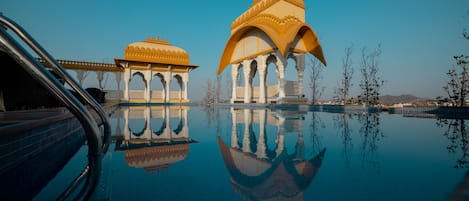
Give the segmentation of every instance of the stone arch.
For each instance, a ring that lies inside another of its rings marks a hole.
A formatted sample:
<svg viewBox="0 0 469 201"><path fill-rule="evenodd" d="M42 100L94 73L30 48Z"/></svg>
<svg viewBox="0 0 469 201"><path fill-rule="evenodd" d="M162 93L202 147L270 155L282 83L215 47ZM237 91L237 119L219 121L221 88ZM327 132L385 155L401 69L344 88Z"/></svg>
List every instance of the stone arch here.
<svg viewBox="0 0 469 201"><path fill-rule="evenodd" d="M137 71L136 72L132 72L132 73L129 79L129 99L145 99L145 89L149 86L147 86L145 77L143 72ZM135 77L140 77L142 82L143 82L143 87L141 86L141 82L138 82L138 80L135 80Z"/></svg>
<svg viewBox="0 0 469 201"><path fill-rule="evenodd" d="M152 72L151 89L151 99L154 100L164 100L165 95L165 91L166 81L163 74L159 72L154 72L153 74Z"/></svg>

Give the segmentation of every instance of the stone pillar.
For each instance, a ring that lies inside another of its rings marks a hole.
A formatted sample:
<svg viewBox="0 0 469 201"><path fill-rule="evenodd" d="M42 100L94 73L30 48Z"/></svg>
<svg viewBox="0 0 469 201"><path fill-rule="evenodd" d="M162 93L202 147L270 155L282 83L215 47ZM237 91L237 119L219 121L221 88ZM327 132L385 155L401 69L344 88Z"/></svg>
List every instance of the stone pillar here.
<svg viewBox="0 0 469 201"><path fill-rule="evenodd" d="M251 62L250 60L246 60L244 61L243 62L243 69L245 82L244 91L244 103L251 103L251 90L252 88L250 80L251 80Z"/></svg>
<svg viewBox="0 0 469 201"><path fill-rule="evenodd" d="M280 57L277 56L277 65L279 80L279 99L281 99L285 97L285 72L286 60L284 63L284 59Z"/></svg>
<svg viewBox="0 0 469 201"><path fill-rule="evenodd" d="M131 77L131 70L127 68L125 68L124 75L124 92L123 90L124 94L124 99L125 101L129 101L130 100L129 93L129 84Z"/></svg>
<svg viewBox="0 0 469 201"><path fill-rule="evenodd" d="M151 102L151 85L152 75L150 70L146 70L144 73L145 80L144 80L146 85L145 88L145 101L148 102L146 103Z"/></svg>
<svg viewBox="0 0 469 201"><path fill-rule="evenodd" d="M189 100L188 97L188 86L189 78L188 73L185 73L183 76L183 99L185 100Z"/></svg>
<svg viewBox="0 0 469 201"><path fill-rule="evenodd" d="M80 86L83 87L83 81L86 77L88 73L88 71L84 70L75 70L75 71L77 75L77 79L79 83Z"/></svg>
<svg viewBox="0 0 469 201"><path fill-rule="evenodd" d="M263 55L257 58L257 67L259 74L259 100L258 102L263 104L266 103L266 77L267 63L266 65L267 56Z"/></svg>
<svg viewBox="0 0 469 201"><path fill-rule="evenodd" d="M237 127L237 119L236 110L233 108L230 109L232 120L232 125L231 142L231 147L234 148L239 148L238 144Z"/></svg>
<svg viewBox="0 0 469 201"><path fill-rule="evenodd" d="M104 76L104 72L102 71L96 71L97 78L99 87L99 89L103 90L104 88L103 84Z"/></svg>
<svg viewBox="0 0 469 201"><path fill-rule="evenodd" d="M239 68L240 64L232 64L232 73L231 71L232 77L232 92L231 103L234 103L237 97L237 81L239 70Z"/></svg>
<svg viewBox="0 0 469 201"><path fill-rule="evenodd" d="M115 76L117 87L117 91L119 92L121 91L120 86L120 84L122 76L122 72L115 72Z"/></svg>
<svg viewBox="0 0 469 201"><path fill-rule="evenodd" d="M188 117L188 110L186 109L180 108L181 111L182 109L182 115L181 119L182 118L184 122L183 134L183 137L189 138L189 134Z"/></svg>
<svg viewBox="0 0 469 201"><path fill-rule="evenodd" d="M171 87L172 73L170 72L165 72L164 76L165 82L165 101L166 103L170 103L171 99L170 96L171 92L170 85ZM169 68L171 69L171 65Z"/></svg>

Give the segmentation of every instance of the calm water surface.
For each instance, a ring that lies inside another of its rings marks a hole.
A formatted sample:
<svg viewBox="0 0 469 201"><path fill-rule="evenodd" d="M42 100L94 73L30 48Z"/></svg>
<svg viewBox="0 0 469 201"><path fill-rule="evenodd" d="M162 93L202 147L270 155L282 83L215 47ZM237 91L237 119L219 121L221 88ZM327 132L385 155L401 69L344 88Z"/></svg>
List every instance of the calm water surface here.
<svg viewBox="0 0 469 201"><path fill-rule="evenodd" d="M333 113L302 111L287 111L262 109L224 108L207 110L201 107L121 107L112 114L113 133L111 149L104 157L100 183L93 199L133 200L343 200L448 200L453 196L463 195L464 183L468 165L468 122L463 120L451 120L431 118L411 118L398 115L356 113ZM86 144L36 198L36 200L54 200L86 164L87 145Z"/></svg>

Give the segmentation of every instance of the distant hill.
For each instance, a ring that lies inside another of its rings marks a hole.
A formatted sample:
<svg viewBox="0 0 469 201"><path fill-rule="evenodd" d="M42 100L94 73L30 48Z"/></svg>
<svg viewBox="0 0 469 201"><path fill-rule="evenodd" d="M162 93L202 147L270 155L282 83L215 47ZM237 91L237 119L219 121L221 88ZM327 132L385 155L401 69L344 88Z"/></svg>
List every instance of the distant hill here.
<svg viewBox="0 0 469 201"><path fill-rule="evenodd" d="M427 100L427 98L422 98L414 96L414 95L407 94L405 95L401 95L397 96L387 95L380 96L380 101L382 104L389 105L401 103L408 103L420 101L425 100Z"/></svg>

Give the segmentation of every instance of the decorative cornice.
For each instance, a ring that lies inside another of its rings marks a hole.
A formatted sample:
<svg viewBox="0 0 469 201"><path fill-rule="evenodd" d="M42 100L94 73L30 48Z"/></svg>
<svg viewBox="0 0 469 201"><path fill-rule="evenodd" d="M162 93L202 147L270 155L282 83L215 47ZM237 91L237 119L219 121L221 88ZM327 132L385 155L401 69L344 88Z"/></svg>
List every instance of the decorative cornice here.
<svg viewBox="0 0 469 201"><path fill-rule="evenodd" d="M142 61L147 62L160 63L180 65L189 65L190 60L189 56L187 52L162 49L150 48L134 46L128 45L125 50L125 59Z"/></svg>
<svg viewBox="0 0 469 201"><path fill-rule="evenodd" d="M252 5L246 12L241 15L231 24L231 28L232 30L259 14L276 3L280 1L285 1L301 8L304 9L306 8L303 0L255 0Z"/></svg>

